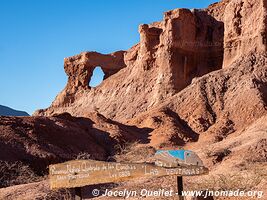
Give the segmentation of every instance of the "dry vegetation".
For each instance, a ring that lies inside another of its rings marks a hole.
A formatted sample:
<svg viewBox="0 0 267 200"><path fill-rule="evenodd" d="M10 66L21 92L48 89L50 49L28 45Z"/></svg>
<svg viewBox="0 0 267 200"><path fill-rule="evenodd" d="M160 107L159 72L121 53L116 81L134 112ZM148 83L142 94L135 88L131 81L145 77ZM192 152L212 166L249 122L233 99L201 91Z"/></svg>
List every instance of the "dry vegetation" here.
<svg viewBox="0 0 267 200"><path fill-rule="evenodd" d="M194 190L203 190L218 191L237 190L241 190L246 191L254 189L263 181L267 179L267 169L265 168L261 165L262 166L254 166L254 168L249 170L246 170L236 173L219 174L206 176L207 177L203 179L199 179L199 181L190 182L192 181L190 181L187 183L190 188L187 189Z"/></svg>
<svg viewBox="0 0 267 200"><path fill-rule="evenodd" d="M114 156L113 155L112 159L118 162L150 162L156 150L152 147L143 145L138 142L140 141L134 141L136 142L126 143L122 145L118 145L117 144L116 149L118 153Z"/></svg>
<svg viewBox="0 0 267 200"><path fill-rule="evenodd" d="M22 184L34 182L42 180L43 178L35 174L33 170L27 165L23 164L23 163L18 161L14 162L0 161L0 188L9 186Z"/></svg>

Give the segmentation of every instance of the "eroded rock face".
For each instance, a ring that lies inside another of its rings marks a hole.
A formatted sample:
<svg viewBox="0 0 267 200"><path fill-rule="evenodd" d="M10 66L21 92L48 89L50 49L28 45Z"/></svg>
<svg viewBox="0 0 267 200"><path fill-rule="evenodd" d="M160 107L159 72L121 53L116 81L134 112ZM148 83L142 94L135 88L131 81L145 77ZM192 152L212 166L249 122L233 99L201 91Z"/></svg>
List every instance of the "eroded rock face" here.
<svg viewBox="0 0 267 200"><path fill-rule="evenodd" d="M170 82L174 84L174 88L176 91L180 91L190 84L192 79L197 76L201 76L207 73L221 68L223 59L223 30L224 32L223 24L207 14L207 12L199 10L195 10L191 11L186 9L179 9L167 12L165 12L164 19L165 28L161 37L162 44L159 50L162 57L157 62L164 66L168 66L171 77Z"/></svg>
<svg viewBox="0 0 267 200"><path fill-rule="evenodd" d="M159 147L177 145L184 145L191 142L197 141L196 145L198 149L203 148L201 145L219 142L223 140L233 133L240 131L258 119L267 114L267 58L266 54L258 54L256 55L249 55L241 58L234 63L232 67L216 71L194 80L191 85L167 100L153 109L149 110L130 120L127 122L140 127L147 127L153 129L150 135L150 144Z"/></svg>
<svg viewBox="0 0 267 200"><path fill-rule="evenodd" d="M54 113L67 112L77 116L81 116L90 111L97 111L110 118L121 120L133 117L138 113L146 110L178 92L190 84L193 78L221 68L223 60L223 34L224 30L223 23L218 21L204 10L199 10L177 9L165 13L163 21L150 24L139 25L140 43L125 52L121 51L106 55L95 52L87 52L71 57L65 59L64 67L69 80L66 87L57 97L50 108L36 112L35 115L50 115ZM105 74L105 79L101 85L96 88L91 88L87 85L92 75L93 69L97 66L101 66Z"/></svg>
<svg viewBox="0 0 267 200"><path fill-rule="evenodd" d="M247 0L225 0L210 6L204 10L177 9L166 12L162 21L149 24L139 25L140 42L127 51L104 55L94 52L89 52L65 59L65 70L69 78L67 86L57 97L50 108L37 111L34 115L50 115L55 113L68 112L76 116L82 116L91 111L97 111L105 116L122 122L134 117L138 114L158 105L179 92L189 85L195 77L199 77L212 71L233 66L232 64L241 57L266 51L266 0L251 2ZM89 88L88 83L95 66L101 66L105 74L105 80L97 88Z"/></svg>
<svg viewBox="0 0 267 200"><path fill-rule="evenodd" d="M224 22L225 26L224 47L224 68L229 66L242 55L245 55L251 52L265 52L267 45L267 17L266 13L267 5L267 0L233 0L225 7Z"/></svg>
<svg viewBox="0 0 267 200"><path fill-rule="evenodd" d="M89 84L91 78L93 74L94 67L100 66L105 74L104 79L105 79L114 74L118 72L118 71L126 66L124 62L124 51L118 51L111 54L103 54L96 52L84 52L78 55L70 57L64 59L64 67L65 71L68 76L68 81L66 86L64 90L58 95L56 99L53 103L53 106L57 107L58 106L67 105L73 103L79 92L88 89L90 89Z"/></svg>

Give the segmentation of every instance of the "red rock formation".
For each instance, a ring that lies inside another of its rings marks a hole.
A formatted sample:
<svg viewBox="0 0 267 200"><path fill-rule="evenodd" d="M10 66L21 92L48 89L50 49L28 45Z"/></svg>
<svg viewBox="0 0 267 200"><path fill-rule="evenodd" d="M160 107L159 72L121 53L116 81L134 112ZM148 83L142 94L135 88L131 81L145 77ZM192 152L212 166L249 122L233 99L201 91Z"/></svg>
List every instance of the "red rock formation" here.
<svg viewBox="0 0 267 200"><path fill-rule="evenodd" d="M194 80L190 86L173 96L169 98L163 103L152 109L128 121L128 123L142 127L147 127L153 129L149 137L151 145L159 147L163 146L184 145L189 142L198 141L197 144L200 149L203 144L215 143L224 139L234 132L240 131L258 119L267 114L266 104L267 106L267 58L266 54L262 55L257 55L242 57L230 68L225 69L210 73L200 78Z"/></svg>
<svg viewBox="0 0 267 200"><path fill-rule="evenodd" d="M49 109L36 111L35 115L50 115L54 113L67 112L77 116L82 116L88 112L97 111L109 118L121 121L131 118L163 102L189 85L194 77L199 77L212 71L229 67L242 56L250 55L251 52L258 53L266 51L266 0L251 2L247 0L225 0L210 6L204 10L176 9L165 13L163 21L139 26L140 42L126 52L120 52L106 56L95 53L85 53L65 59L65 70L69 78L67 86L57 97ZM102 66L107 78L101 85L95 88L89 88L88 84L93 68L98 65ZM98 61L101 56L101 62Z"/></svg>
<svg viewBox="0 0 267 200"><path fill-rule="evenodd" d="M49 163L61 162L65 160L76 159L77 155L81 153L89 154L94 159L105 160L116 151L115 146L121 144L126 141L131 141L142 140L147 134L148 129L140 129L133 126L129 126L121 124L106 118L98 113L89 113L86 118L76 118L67 113L63 113L52 117L0 117L0 160L5 161L21 161L29 165L39 172L41 171L45 171Z"/></svg>
<svg viewBox="0 0 267 200"><path fill-rule="evenodd" d="M228 67L236 60L241 56L247 54L251 52L266 52L267 48L267 0L254 0L250 1L246 0L233 0L226 6L224 16L225 31L224 40L224 67Z"/></svg>
<svg viewBox="0 0 267 200"><path fill-rule="evenodd" d="M79 116L95 110L110 118L123 122L128 122L141 127L148 127L155 130L151 133L151 144L155 146L166 144L184 145L189 142L202 140L201 133L208 133L212 136L211 140L221 140L229 134L240 130L261 116L266 114L266 65L266 0L256 1L252 4L246 0L227 0L214 4L204 10L177 9L165 13L163 21L139 26L140 38L140 43L124 53L124 60L126 67L107 79L98 87L81 92L77 90L80 96L73 103L68 105L60 104L56 107L52 106L46 110L42 110L35 114L46 115L56 112L66 111ZM201 78L193 78L221 68L223 64L225 68L229 69L211 73Z"/></svg>
<svg viewBox="0 0 267 200"><path fill-rule="evenodd" d="M68 76L68 83L66 87L57 97L49 109L36 112L35 115L50 115L54 113L67 112L77 116L81 116L87 112L96 110L106 116L113 119L122 120L133 117L138 113L143 111L162 102L167 98L178 92L190 84L193 78L221 68L223 60L223 23L208 15L206 11L196 10L191 11L187 9L177 9L165 13L163 21L155 23L149 25L145 24L139 26L140 38L140 43L125 52L123 57L123 52L107 55L89 52L65 59L65 70ZM92 74L93 68L100 65L108 78L99 86L95 88L88 88L88 82Z"/></svg>
<svg viewBox="0 0 267 200"><path fill-rule="evenodd" d="M192 79L197 76L201 76L207 73L221 68L223 59L223 24L217 21L206 13L205 11L195 10L191 11L186 9L178 9L172 11L166 12L164 16L164 30L161 36L162 45L159 49L160 53L159 65L165 66L171 75L171 79L168 84L173 83L176 91L180 91L181 90L191 83Z"/></svg>
<svg viewBox="0 0 267 200"><path fill-rule="evenodd" d="M67 105L73 103L76 97L77 93L90 88L89 83L95 67L100 66L105 74L104 79L105 79L114 74L118 72L118 71L126 66L124 62L124 51L119 51L111 54L104 55L100 53L94 52L84 52L78 55L70 57L64 59L64 67L65 71L68 76L68 81L66 86L64 90L57 97L56 101L53 102L53 106L58 107L56 106Z"/></svg>

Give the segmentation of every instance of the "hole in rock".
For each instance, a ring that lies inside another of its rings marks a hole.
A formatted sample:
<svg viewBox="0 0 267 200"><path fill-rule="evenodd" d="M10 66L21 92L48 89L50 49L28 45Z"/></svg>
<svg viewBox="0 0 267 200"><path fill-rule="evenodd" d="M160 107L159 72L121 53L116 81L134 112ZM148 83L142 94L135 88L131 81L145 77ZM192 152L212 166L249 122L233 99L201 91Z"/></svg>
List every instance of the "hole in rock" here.
<svg viewBox="0 0 267 200"><path fill-rule="evenodd" d="M102 67L96 67L93 72L93 74L89 81L89 86L91 87L95 87L99 85L100 85L104 78L104 74L105 75L102 69L100 68Z"/></svg>

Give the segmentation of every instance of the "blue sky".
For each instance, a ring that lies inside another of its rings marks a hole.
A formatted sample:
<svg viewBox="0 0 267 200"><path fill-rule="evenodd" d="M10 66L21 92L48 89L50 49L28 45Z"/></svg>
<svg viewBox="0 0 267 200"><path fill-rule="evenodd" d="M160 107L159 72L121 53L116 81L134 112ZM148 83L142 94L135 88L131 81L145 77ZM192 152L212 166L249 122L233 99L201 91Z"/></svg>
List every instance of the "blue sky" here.
<svg viewBox="0 0 267 200"><path fill-rule="evenodd" d="M149 23L161 20L164 12L176 8L204 8L217 0L37 0L0 0L0 100L0 104L31 113L37 109L48 107L54 99L57 94L64 88L67 80L63 67L63 61L64 57L72 56L83 51L98 51L102 53L108 53L119 50L126 50L139 41L138 24ZM97 71L95 81L99 80L101 76L101 72Z"/></svg>

